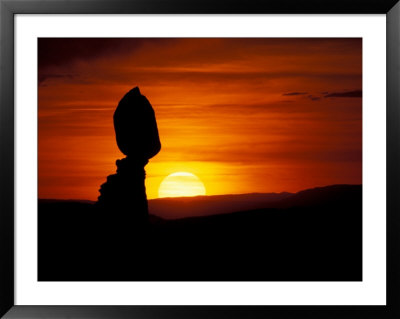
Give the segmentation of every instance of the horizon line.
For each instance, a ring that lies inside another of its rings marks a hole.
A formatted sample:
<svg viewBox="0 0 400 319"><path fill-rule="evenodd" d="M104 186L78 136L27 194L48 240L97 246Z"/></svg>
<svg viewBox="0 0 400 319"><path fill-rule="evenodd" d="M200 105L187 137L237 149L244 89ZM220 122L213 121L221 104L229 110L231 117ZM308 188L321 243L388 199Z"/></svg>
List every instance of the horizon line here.
<svg viewBox="0 0 400 319"><path fill-rule="evenodd" d="M169 197L159 197L155 198L147 199L147 201L160 200L183 199L188 199L208 197L229 196L257 195L281 194L296 194L308 190L331 187L334 186L362 186L362 182L361 184L332 184L321 186L317 186L300 190L296 192L289 192L285 191L279 192L262 192L240 193L221 194L207 195L185 196ZM38 201L76 201L74 202L84 201L94 203L98 200L82 199L78 199L68 198L64 199L54 198L38 198Z"/></svg>

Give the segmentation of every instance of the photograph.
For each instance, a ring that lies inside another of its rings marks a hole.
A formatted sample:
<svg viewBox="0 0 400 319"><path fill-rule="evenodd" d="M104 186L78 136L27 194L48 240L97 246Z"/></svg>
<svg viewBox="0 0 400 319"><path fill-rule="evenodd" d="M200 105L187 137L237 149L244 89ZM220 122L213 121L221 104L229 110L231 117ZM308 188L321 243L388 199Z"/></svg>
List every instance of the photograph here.
<svg viewBox="0 0 400 319"><path fill-rule="evenodd" d="M363 276L363 139L363 38L312 38L221 38L65 38L38 37L37 42L38 208L38 281L326 281L363 281Z"/></svg>

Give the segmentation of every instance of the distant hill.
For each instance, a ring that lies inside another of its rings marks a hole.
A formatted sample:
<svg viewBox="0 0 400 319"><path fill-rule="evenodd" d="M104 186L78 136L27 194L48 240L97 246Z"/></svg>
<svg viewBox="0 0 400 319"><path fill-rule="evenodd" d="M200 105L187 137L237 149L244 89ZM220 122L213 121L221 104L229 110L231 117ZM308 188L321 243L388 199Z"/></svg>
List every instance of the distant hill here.
<svg viewBox="0 0 400 319"><path fill-rule="evenodd" d="M192 197L170 198L153 199L148 201L149 209L149 213L167 219L178 219L193 216L206 216L230 213L238 211L251 210L269 207L270 203L279 201L287 198L293 194L285 192L281 193L255 193L249 194L227 195L203 196Z"/></svg>
<svg viewBox="0 0 400 319"><path fill-rule="evenodd" d="M339 184L337 185L333 185L321 187L318 187L301 191L294 194L283 200L274 203L271 207L281 208L298 207L304 207L325 205L344 206L349 201L359 200L359 204L362 204L362 185L355 185Z"/></svg>

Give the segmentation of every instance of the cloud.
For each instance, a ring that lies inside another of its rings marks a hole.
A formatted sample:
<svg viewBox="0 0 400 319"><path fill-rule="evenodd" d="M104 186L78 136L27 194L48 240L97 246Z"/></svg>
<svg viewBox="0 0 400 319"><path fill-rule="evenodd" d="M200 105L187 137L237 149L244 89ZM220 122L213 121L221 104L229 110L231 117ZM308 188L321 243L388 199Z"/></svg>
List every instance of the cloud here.
<svg viewBox="0 0 400 319"><path fill-rule="evenodd" d="M335 92L329 93L324 96L326 98L333 98L331 97L338 98L361 98L362 96L362 90L353 90L355 91L339 92Z"/></svg>
<svg viewBox="0 0 400 319"><path fill-rule="evenodd" d="M284 96L300 96L307 95L307 98L313 101L317 101L321 99L321 98L310 94L307 92L290 92L282 94ZM327 91L326 93L328 93Z"/></svg>
<svg viewBox="0 0 400 319"><path fill-rule="evenodd" d="M56 74L40 73L39 71L38 80L39 86L43 86L43 82L44 82L48 79L65 79L65 78L69 79L73 79L77 76L73 74Z"/></svg>
<svg viewBox="0 0 400 319"><path fill-rule="evenodd" d="M38 62L39 68L63 65L71 66L69 65L79 60L82 61L91 61L94 59L104 56L117 56L131 52L139 48L144 44L153 40L151 39L131 39L109 38L38 38Z"/></svg>
<svg viewBox="0 0 400 319"><path fill-rule="evenodd" d="M284 93L283 96L292 96L305 95L309 93L307 92L290 92L288 93Z"/></svg>
<svg viewBox="0 0 400 319"><path fill-rule="evenodd" d="M321 98L316 96L310 95L306 96L311 100L313 101L317 101L321 99Z"/></svg>

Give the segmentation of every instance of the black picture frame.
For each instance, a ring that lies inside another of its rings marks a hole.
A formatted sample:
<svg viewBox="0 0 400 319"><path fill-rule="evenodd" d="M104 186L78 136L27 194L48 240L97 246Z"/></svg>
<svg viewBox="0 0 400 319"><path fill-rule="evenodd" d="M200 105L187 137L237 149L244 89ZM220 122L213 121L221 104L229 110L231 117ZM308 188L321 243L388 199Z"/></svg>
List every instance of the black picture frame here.
<svg viewBox="0 0 400 319"><path fill-rule="evenodd" d="M54 0L50 1L28 0L0 0L1 47L0 52L1 67L0 76L0 314L6 318L179 318L400 318L400 253L400 226L399 222L400 200L399 192L400 176L399 164L400 158L400 104L400 64L400 3L396 0L308 0L232 1L136 0L132 1L114 0ZM139 14L269 14L385 14L387 23L387 120L387 134L386 138L387 154L387 306L381 306L18 306L14 305L14 113L14 18L16 14L47 14L126 14L130 13Z"/></svg>

